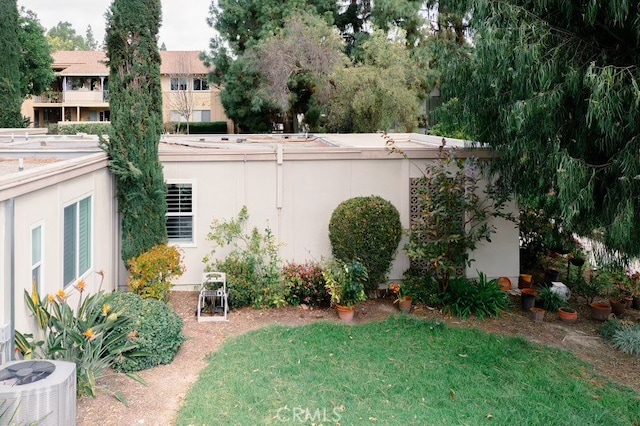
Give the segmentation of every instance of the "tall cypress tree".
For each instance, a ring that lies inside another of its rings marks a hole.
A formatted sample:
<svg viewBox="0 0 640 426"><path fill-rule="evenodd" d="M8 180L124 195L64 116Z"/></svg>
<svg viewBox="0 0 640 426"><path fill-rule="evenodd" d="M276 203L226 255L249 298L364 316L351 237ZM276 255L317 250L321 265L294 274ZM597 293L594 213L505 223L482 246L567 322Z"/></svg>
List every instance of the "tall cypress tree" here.
<svg viewBox="0 0 640 426"><path fill-rule="evenodd" d="M161 19L161 0L114 0L107 14L106 46L110 72L109 79L110 92L111 128L108 140L103 140L101 144L111 159L111 169L117 178L119 210L122 216L122 258L126 261L167 240L165 222L166 206L166 189L158 153L158 147L162 129L162 103L160 65L161 61L157 45L157 36Z"/></svg>
<svg viewBox="0 0 640 426"><path fill-rule="evenodd" d="M0 54L2 59L0 61L0 128L7 127L11 128L16 127L23 127L23 122L21 114L20 75L19 69L21 50L19 38L19 17L16 0L0 0Z"/></svg>

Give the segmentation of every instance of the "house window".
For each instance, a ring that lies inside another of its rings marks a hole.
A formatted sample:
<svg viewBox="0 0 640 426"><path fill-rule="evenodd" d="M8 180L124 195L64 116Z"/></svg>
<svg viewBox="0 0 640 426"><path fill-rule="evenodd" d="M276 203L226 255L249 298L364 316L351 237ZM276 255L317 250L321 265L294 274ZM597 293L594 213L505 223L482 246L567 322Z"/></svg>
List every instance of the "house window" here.
<svg viewBox="0 0 640 426"><path fill-rule="evenodd" d="M210 90L208 82L206 78L198 77L197 77L193 79L193 90L196 91L208 91Z"/></svg>
<svg viewBox="0 0 640 426"><path fill-rule="evenodd" d="M193 209L193 191L192 184L188 183L169 183L167 186L167 203L168 209L166 219L166 225L169 242L184 243L191 243L194 241L193 236L194 210Z"/></svg>
<svg viewBox="0 0 640 426"><path fill-rule="evenodd" d="M188 80L185 78L171 78L170 83L171 87L171 91L186 91L188 86Z"/></svg>
<svg viewBox="0 0 640 426"><path fill-rule="evenodd" d="M184 116L181 115L179 111L173 110L171 110L170 113L169 121L174 122L185 122L187 121Z"/></svg>
<svg viewBox="0 0 640 426"><path fill-rule="evenodd" d="M32 283L36 288L41 297L44 293L42 278L42 262L43 256L42 235L43 237L42 225L39 225L31 229L31 271Z"/></svg>
<svg viewBox="0 0 640 426"><path fill-rule="evenodd" d="M79 201L64 208L63 263L63 282L65 287L79 278L91 268L92 260L92 198L88 197Z"/></svg>

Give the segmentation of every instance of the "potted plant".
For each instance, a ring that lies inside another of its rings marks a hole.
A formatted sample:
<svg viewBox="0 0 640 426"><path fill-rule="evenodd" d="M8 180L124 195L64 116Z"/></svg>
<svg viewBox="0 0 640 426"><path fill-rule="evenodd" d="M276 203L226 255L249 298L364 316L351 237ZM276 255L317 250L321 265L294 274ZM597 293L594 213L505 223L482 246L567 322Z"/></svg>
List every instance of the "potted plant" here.
<svg viewBox="0 0 640 426"><path fill-rule="evenodd" d="M349 322L353 320L355 309L355 305L360 302L366 300L365 287L365 283L368 279L367 269L357 260L353 260L349 262L345 262L338 260L334 260L327 263L323 275L326 283L326 287L331 297L331 302L336 308L340 317L344 321Z"/></svg>
<svg viewBox="0 0 640 426"><path fill-rule="evenodd" d="M535 306L535 300L538 295L537 291L531 288L525 288L521 290L521 300L522 308L526 313Z"/></svg>
<svg viewBox="0 0 640 426"><path fill-rule="evenodd" d="M557 293L552 290L552 288L545 288L540 291L539 299L544 309L550 312L556 312L566 301Z"/></svg>
<svg viewBox="0 0 640 426"><path fill-rule="evenodd" d="M630 276L630 283L629 287L631 291L632 303L632 307L635 309L640 309L640 272L636 272Z"/></svg>
<svg viewBox="0 0 640 426"><path fill-rule="evenodd" d="M543 321L546 311L543 309L534 307L530 309L530 314L533 321L537 324Z"/></svg>
<svg viewBox="0 0 640 426"><path fill-rule="evenodd" d="M409 294L409 290L410 289L393 282L390 286L391 291L395 294L396 298L393 304L397 303L400 310L405 313L409 313L411 310L413 302L413 297Z"/></svg>
<svg viewBox="0 0 640 426"><path fill-rule="evenodd" d="M571 308L566 306L563 306L558 309L558 316L562 321L569 322L573 322L577 320L578 315L577 311Z"/></svg>

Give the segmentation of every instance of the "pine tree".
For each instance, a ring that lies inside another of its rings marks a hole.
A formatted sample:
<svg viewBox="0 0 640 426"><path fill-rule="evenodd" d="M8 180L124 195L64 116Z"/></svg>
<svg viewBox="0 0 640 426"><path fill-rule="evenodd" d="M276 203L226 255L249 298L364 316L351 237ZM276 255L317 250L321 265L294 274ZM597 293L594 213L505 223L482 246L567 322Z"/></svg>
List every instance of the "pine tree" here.
<svg viewBox="0 0 640 426"><path fill-rule="evenodd" d="M23 120L21 114L20 75L19 68L20 64L21 48L19 38L19 17L16 0L0 0L0 51L2 55L0 62L0 128L4 128L23 127Z"/></svg>
<svg viewBox="0 0 640 426"><path fill-rule="evenodd" d="M640 242L636 237L640 232L640 121L638 117L640 97L639 0L573 2L557 0L503 1L474 0L472 24L475 34L473 51L460 56L456 69L444 74L442 94L457 104L467 131L474 139L490 147L498 154L494 163L503 186L521 196L555 207L555 212L562 220L564 229L604 240L610 248L631 255L640 255Z"/></svg>
<svg viewBox="0 0 640 426"><path fill-rule="evenodd" d="M114 0L107 15L106 47L109 66L111 125L109 140L102 140L103 147L111 159L111 169L117 178L119 207L122 217L122 258L126 261L141 254L155 245L166 241L165 215L167 210L166 199L166 189L158 153L158 147L162 129L162 104L160 68L161 61L157 45L157 38L161 17L161 0L144 0L138 1Z"/></svg>

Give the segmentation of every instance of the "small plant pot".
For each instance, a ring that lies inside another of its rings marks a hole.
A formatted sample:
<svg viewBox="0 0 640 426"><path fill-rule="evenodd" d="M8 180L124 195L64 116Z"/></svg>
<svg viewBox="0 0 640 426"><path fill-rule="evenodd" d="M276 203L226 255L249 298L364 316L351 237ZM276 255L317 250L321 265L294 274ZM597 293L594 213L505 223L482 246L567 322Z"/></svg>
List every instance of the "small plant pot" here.
<svg viewBox="0 0 640 426"><path fill-rule="evenodd" d="M611 306L605 303L595 302L590 304L592 318L597 320L604 321L608 319L612 311Z"/></svg>
<svg viewBox="0 0 640 426"><path fill-rule="evenodd" d="M529 312L531 308L535 307L535 300L538 294L535 290L529 288L521 289L521 295L522 311Z"/></svg>
<svg viewBox="0 0 640 426"><path fill-rule="evenodd" d="M578 319L578 314L576 310L566 307L561 307L558 311L558 316L562 321L569 322L574 322Z"/></svg>
<svg viewBox="0 0 640 426"><path fill-rule="evenodd" d="M336 305L336 309L338 313L339 318L344 322L352 322L354 317L355 311L355 306L347 307L349 306Z"/></svg>
<svg viewBox="0 0 640 426"><path fill-rule="evenodd" d="M519 284L519 289L530 288L532 287L532 275L528 274L522 274L520 275Z"/></svg>
<svg viewBox="0 0 640 426"><path fill-rule="evenodd" d="M625 313L626 309L626 301L623 299L619 299L615 300L613 298L610 302L612 312L616 315L622 315Z"/></svg>
<svg viewBox="0 0 640 426"><path fill-rule="evenodd" d="M406 313L410 313L410 312L412 308L412 298L406 297L404 297L398 300L398 306L400 311Z"/></svg>
<svg viewBox="0 0 640 426"><path fill-rule="evenodd" d="M507 292L511 290L511 286L512 286L511 280L507 277L500 277L497 281L500 287L503 292Z"/></svg>
<svg viewBox="0 0 640 426"><path fill-rule="evenodd" d="M584 265L586 259L579 257L575 258L571 258L570 261L570 262L572 265L580 267Z"/></svg>
<svg viewBox="0 0 640 426"><path fill-rule="evenodd" d="M640 296L635 296L633 297L632 306L635 310L636 309L640 310Z"/></svg>
<svg viewBox="0 0 640 426"><path fill-rule="evenodd" d="M545 310L541 308L536 308L534 307L530 309L530 315L533 321L537 324L542 322L544 318L544 316L546 312Z"/></svg>
<svg viewBox="0 0 640 426"><path fill-rule="evenodd" d="M626 309L631 309L633 304L633 297L632 297L629 296L624 298L625 304Z"/></svg>

